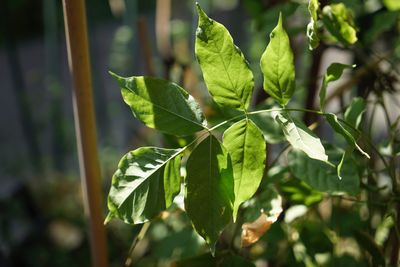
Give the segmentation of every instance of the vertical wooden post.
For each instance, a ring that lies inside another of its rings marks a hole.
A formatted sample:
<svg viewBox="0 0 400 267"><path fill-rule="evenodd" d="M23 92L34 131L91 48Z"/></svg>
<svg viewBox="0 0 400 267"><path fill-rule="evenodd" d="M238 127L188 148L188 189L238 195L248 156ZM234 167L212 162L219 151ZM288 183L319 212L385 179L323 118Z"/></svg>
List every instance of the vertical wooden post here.
<svg viewBox="0 0 400 267"><path fill-rule="evenodd" d="M85 211L88 216L90 235L90 241L93 267L108 267L108 258L106 244L106 238L101 205L101 197L100 172L97 147L95 117L93 105L92 86L88 45L85 6L84 0L63 0L64 19L67 45L69 66L73 81L73 100L74 116L78 150L81 177L84 197Z"/></svg>

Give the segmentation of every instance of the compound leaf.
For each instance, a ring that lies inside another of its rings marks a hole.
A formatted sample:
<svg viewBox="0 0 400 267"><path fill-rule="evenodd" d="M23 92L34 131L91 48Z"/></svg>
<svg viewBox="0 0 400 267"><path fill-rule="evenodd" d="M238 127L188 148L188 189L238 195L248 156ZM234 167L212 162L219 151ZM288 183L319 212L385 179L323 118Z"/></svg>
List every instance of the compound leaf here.
<svg viewBox="0 0 400 267"><path fill-rule="evenodd" d="M247 110L250 103L254 85L254 78L252 73L244 56L240 50L233 42L233 40L227 29L221 24L209 18L197 3L197 9L199 17L199 22L196 34L195 53L203 73L204 79L209 91L216 103L233 108L241 110Z"/></svg>
<svg viewBox="0 0 400 267"><path fill-rule="evenodd" d="M107 221L115 217L120 219L127 223L134 224L138 224L150 220L168 207L172 202L173 197L179 193L180 189L180 176L176 174L176 170L180 164L180 158L179 154L181 150L166 149L151 147L142 147L126 154L119 162L118 169L115 173L112 179L112 185L109 193L108 200L109 215L106 220ZM175 169L175 173L172 175L171 167ZM174 163L166 168L170 161Z"/></svg>
<svg viewBox="0 0 400 267"><path fill-rule="evenodd" d="M192 134L203 129L204 117L200 107L193 97L176 84L162 79L150 77L140 76L124 78L112 73L111 74L118 82L121 89L122 96L125 102L131 109L135 117L141 121L147 126L168 134L183 136Z"/></svg>
<svg viewBox="0 0 400 267"><path fill-rule="evenodd" d="M261 58L260 64L264 79L264 90L276 100L282 106L286 106L294 92L295 86L295 73L293 53L290 47L289 38L282 24L282 17L280 14L277 26L273 30L270 35L270 41L266 49Z"/></svg>
<svg viewBox="0 0 400 267"><path fill-rule="evenodd" d="M257 190L262 179L264 172L266 157L266 145L262 133L256 125L250 120L244 119L232 125L232 126L224 132L223 143L231 157L234 176L234 185L235 199L233 213L233 217L235 221L240 204L252 197Z"/></svg>
<svg viewBox="0 0 400 267"><path fill-rule="evenodd" d="M185 209L197 232L204 238L211 248L213 254L215 251L215 246L220 234L224 228L231 220L234 200L234 183L232 165L231 160L226 150L213 135L209 135L194 149L188 159L186 167L187 172L186 183Z"/></svg>

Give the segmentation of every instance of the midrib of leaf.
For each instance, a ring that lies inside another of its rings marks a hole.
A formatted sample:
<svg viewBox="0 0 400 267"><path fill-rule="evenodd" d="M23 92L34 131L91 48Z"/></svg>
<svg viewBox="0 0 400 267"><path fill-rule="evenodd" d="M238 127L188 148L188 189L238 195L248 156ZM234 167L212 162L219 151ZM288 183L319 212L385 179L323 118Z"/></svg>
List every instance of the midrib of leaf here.
<svg viewBox="0 0 400 267"><path fill-rule="evenodd" d="M246 146L247 130L248 122L246 119L246 125L244 137L244 143L242 155L243 159L242 166L240 173L240 179L238 189L238 192L241 187L242 180L243 176L243 171L245 164L245 150Z"/></svg>
<svg viewBox="0 0 400 267"><path fill-rule="evenodd" d="M123 205L133 192L135 190L143 184L143 182L150 178L153 174L159 170L169 161L181 153L184 149L182 149L180 150L174 154L169 158L162 163L159 167L150 172L150 174L138 184L136 188L131 190L129 194L127 194L127 196L121 203L118 207L119 209Z"/></svg>
<svg viewBox="0 0 400 267"><path fill-rule="evenodd" d="M190 122L199 126L203 128L204 130L204 126L195 121L190 120L182 116L167 109L143 97L138 94L137 94L131 89L127 87L124 87L140 98L152 104L158 108L171 114L183 119L184 120Z"/></svg>
<svg viewBox="0 0 400 267"><path fill-rule="evenodd" d="M222 46L221 44L221 49L218 49L214 40L213 39L213 44L216 49L215 53L217 53L219 57L222 62L223 66L228 78L230 85L231 83L232 90L236 96L239 100L240 106L244 111L245 109L241 100L242 100L235 88L237 88L237 86L234 86L233 82L226 67L225 62L221 54L221 51L226 41L226 36L224 36ZM232 61L233 56L232 54L231 59ZM235 48L234 49L235 51Z"/></svg>
<svg viewBox="0 0 400 267"><path fill-rule="evenodd" d="M281 43L281 39L279 36L278 41L278 52L276 53L274 52L277 58L276 62L275 74L277 78L277 82L278 92L281 99L283 98L283 94L281 86L280 81L281 76L279 71L280 63L280 53Z"/></svg>

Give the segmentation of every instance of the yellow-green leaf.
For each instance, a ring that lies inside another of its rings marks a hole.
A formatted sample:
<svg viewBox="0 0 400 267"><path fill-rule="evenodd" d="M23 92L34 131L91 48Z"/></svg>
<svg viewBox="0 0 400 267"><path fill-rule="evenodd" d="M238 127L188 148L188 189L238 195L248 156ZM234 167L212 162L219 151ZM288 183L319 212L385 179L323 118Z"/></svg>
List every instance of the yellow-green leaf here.
<svg viewBox="0 0 400 267"><path fill-rule="evenodd" d="M277 26L273 30L270 35L270 41L266 49L261 58L260 65L264 78L263 89L282 106L286 106L294 92L295 86L295 72L293 54L290 45L289 38L282 24L282 16L280 14Z"/></svg>

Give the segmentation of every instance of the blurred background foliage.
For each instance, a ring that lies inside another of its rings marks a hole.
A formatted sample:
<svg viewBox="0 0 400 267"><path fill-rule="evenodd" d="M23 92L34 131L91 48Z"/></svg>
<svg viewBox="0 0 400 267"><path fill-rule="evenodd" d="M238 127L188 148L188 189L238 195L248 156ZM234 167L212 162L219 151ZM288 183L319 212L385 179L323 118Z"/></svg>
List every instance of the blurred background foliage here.
<svg viewBox="0 0 400 267"><path fill-rule="evenodd" d="M0 9L0 78L1 82L0 101L0 179L0 266L88 266L90 258L79 180L72 113L70 82L67 63L61 1L43 0L4 0ZM398 199L394 199L391 193L394 185L376 152L370 162L360 159L354 160L369 168L360 170L361 194L354 196L332 196L298 176L294 165L303 163L294 161L288 164L282 134L272 121L273 117L263 114L256 119L269 143L268 166L261 188L267 188L278 181L278 186L267 190L268 195L258 194L249 202L241 221L226 228L219 246L228 251L211 258L202 240L194 233L187 217L181 210L183 199L178 197L174 206L150 225L130 226L114 221L107 226L111 266L253 266L250 261L259 266L379 266L398 258L398 215ZM332 83L328 90L334 97L328 101L327 109L341 116L354 97L363 97L368 107L360 127L378 148L380 155L389 160L395 176L399 174L399 62L400 56L399 21L400 7L397 0L372 0L320 1L321 5L343 3L351 10L359 42L351 46L343 46L328 35L314 52L309 51L306 30L309 21L308 0L201 0L200 3L211 17L225 25L247 58L255 77L255 95L252 105L267 108L273 105L263 91L259 60L280 12L282 12L295 55L297 87L292 107L314 108L322 76L330 62L338 62L358 65L354 73L346 72L342 81ZM86 1L102 174L104 193L108 191L111 179L121 155L144 144L162 145L168 147L181 146L190 141L159 134L137 122L123 103L116 85L108 74L108 69L123 75L152 75L167 78L183 86L201 103L211 125L220 121L232 110L223 110L210 101L194 56L194 34L198 23L193 0L138 1L134 0ZM276 190L282 195L284 212L257 242L246 248L240 248L240 223L255 221L261 209L268 209L270 202L276 195ZM343 140L321 125L316 131L328 141L341 144ZM308 124L318 121L309 113L298 116ZM238 258L233 251L248 259Z"/></svg>

